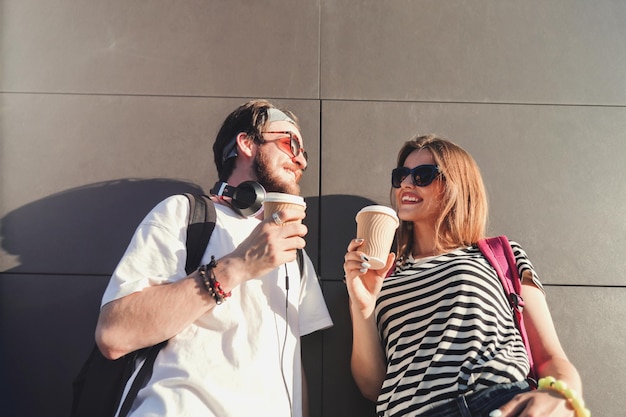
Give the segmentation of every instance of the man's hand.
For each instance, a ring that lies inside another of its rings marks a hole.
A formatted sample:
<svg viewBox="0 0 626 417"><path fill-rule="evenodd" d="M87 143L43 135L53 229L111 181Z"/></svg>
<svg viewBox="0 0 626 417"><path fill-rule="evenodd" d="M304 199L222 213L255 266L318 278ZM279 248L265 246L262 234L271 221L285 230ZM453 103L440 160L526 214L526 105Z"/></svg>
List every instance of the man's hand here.
<svg viewBox="0 0 626 417"><path fill-rule="evenodd" d="M277 222L271 217L262 221L242 243L231 253L218 260L215 272L223 287L227 290L244 281L262 276L279 266L285 263L295 260L297 249L303 249L306 243L303 237L307 234L308 230L301 222L305 215L302 210L294 209L285 209L276 213L282 222ZM226 281L226 275L228 278L228 282L222 282L222 278Z"/></svg>

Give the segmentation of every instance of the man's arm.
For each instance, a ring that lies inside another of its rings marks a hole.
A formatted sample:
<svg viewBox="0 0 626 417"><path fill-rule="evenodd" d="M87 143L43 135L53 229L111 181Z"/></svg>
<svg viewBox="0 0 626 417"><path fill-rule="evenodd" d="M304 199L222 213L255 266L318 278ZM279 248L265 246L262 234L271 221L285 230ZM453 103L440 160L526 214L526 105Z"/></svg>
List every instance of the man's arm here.
<svg viewBox="0 0 626 417"><path fill-rule="evenodd" d="M171 338L215 305L215 301L203 287L197 271L186 278L174 283L148 287L143 290L109 302L102 307L96 328L96 341L103 355L110 359L116 359L130 352L146 346L150 346Z"/></svg>
<svg viewBox="0 0 626 417"><path fill-rule="evenodd" d="M208 311L215 306L215 302L205 289L197 271L177 282L147 287L142 290L107 303L102 307L96 329L96 341L104 356L115 359L140 348L150 346L173 337ZM295 222L277 226L271 218L260 223L247 238L231 253L218 260L214 272L224 291L228 292L244 281L262 276L278 266L296 259L296 249L305 247L304 236L308 230L303 224ZM280 214L286 218L304 217L300 210L286 210Z"/></svg>

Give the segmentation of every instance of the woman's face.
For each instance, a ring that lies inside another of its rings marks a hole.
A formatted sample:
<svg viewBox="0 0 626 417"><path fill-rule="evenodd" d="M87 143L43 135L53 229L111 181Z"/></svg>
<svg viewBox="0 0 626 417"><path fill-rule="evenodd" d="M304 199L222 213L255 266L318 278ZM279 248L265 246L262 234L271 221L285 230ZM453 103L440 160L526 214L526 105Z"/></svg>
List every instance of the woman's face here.
<svg viewBox="0 0 626 417"><path fill-rule="evenodd" d="M404 221L410 221L415 223L434 224L441 209L441 203L444 190L444 184L439 176L429 185L422 187L414 186L412 177L409 175L400 183L400 188L394 189L399 218ZM406 159L403 165L404 167L413 168L422 165L434 165L435 163L432 153L427 149L420 149L412 152Z"/></svg>

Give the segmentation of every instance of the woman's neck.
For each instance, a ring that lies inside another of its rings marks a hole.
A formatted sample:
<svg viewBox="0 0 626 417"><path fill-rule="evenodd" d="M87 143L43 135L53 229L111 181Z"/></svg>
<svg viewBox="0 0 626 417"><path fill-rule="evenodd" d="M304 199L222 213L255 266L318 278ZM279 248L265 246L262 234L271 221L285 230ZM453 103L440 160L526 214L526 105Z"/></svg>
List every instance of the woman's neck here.
<svg viewBox="0 0 626 417"><path fill-rule="evenodd" d="M412 256L416 259L440 254L442 252L437 249L436 240L436 234L433 227L425 227L417 223L413 223L413 244L411 250Z"/></svg>

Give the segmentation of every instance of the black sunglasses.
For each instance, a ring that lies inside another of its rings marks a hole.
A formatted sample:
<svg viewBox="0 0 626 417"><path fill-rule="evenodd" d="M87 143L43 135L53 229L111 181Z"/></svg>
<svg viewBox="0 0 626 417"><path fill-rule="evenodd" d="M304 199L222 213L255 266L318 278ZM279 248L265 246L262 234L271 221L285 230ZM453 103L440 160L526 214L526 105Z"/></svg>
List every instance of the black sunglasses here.
<svg viewBox="0 0 626 417"><path fill-rule="evenodd" d="M440 173L439 167L436 165L420 165L413 168L403 167L399 167L392 170L391 181L393 188L400 188L403 181L410 175L415 186L422 187L429 186Z"/></svg>
<svg viewBox="0 0 626 417"><path fill-rule="evenodd" d="M301 147L299 139L296 135L289 131L266 131L261 133L274 134L282 134L286 136L272 140L267 140L262 137L262 143L279 141L280 147L294 158L298 156L302 153L306 161L308 161L308 155L306 151ZM289 141L287 142L286 140L288 135Z"/></svg>

